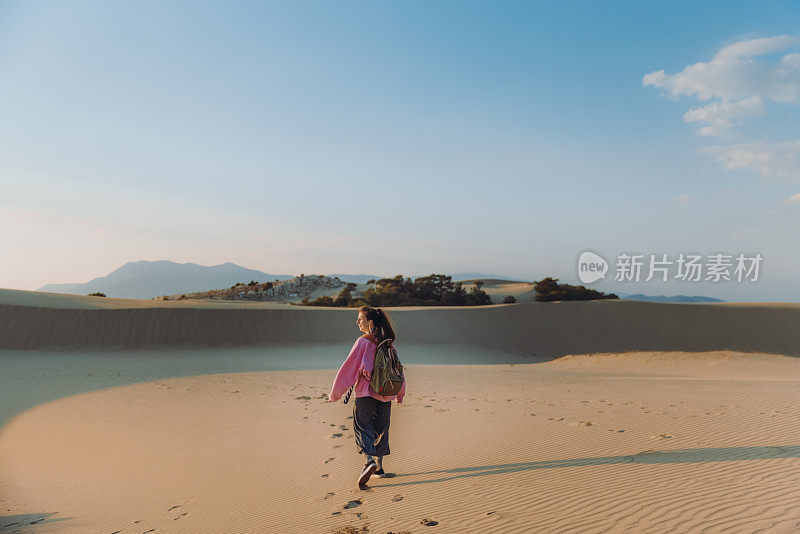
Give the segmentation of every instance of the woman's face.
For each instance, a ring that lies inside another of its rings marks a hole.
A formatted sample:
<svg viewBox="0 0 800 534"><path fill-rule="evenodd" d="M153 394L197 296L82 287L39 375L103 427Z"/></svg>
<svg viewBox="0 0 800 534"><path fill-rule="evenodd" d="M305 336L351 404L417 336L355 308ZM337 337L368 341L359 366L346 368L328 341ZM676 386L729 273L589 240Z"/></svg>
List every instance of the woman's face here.
<svg viewBox="0 0 800 534"><path fill-rule="evenodd" d="M356 324L360 330L366 334L368 334L372 331L373 327L373 321L366 319L366 314L363 312L359 312Z"/></svg>

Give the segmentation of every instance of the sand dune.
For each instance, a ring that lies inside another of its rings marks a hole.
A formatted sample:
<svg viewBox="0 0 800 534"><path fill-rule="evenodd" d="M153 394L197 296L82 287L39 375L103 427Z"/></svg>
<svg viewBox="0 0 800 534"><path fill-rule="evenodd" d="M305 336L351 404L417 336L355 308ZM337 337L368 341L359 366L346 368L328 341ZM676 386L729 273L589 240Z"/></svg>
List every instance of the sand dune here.
<svg viewBox="0 0 800 534"><path fill-rule="evenodd" d="M572 354L642 350L672 350L695 351L724 350L800 355L800 304L677 304L603 300L587 302L534 303L473 308L397 308L390 311L400 338L406 343L431 344L465 344L523 355L537 361ZM265 303L159 302L33 293L5 290L0 296L0 323L7 326L0 331L0 349L57 349L170 348L264 345L279 343L345 343L352 339L355 311L350 309L323 309Z"/></svg>
<svg viewBox="0 0 800 534"><path fill-rule="evenodd" d="M324 402L336 369L356 335L354 311L260 303L158 302L0 291L0 385L13 392L18 414L0 429L0 533L273 532L277 533L558 532L800 532L800 407L797 402L800 383L800 306L773 304L670 304L622 301L543 303L477 308L407 308L391 310L407 372L408 394L403 406L394 406L387 469L397 476L373 480L365 492L354 485L361 464L352 436L352 406Z"/></svg>
<svg viewBox="0 0 800 534"><path fill-rule="evenodd" d="M323 402L333 374L322 370L214 375L162 380L78 395L36 407L10 422L0 433L0 483L5 511L0 519L2 532L70 533L219 532L343 533L350 532L790 532L800 530L800 408L796 402L800 376L797 358L731 353L639 353L584 357L576 356L541 364L481 366L411 366L408 372L411 388L405 404L392 407L391 454L384 463L394 478L373 479L367 492L354 487L361 460L353 448L351 406Z"/></svg>
<svg viewBox="0 0 800 534"><path fill-rule="evenodd" d="M534 302L536 294L533 282L514 281L495 279L480 279L476 280L466 280L462 282L466 290L471 289L476 281L482 282L482 290L492 297L493 303L502 303L505 297L512 296L516 298L517 302Z"/></svg>

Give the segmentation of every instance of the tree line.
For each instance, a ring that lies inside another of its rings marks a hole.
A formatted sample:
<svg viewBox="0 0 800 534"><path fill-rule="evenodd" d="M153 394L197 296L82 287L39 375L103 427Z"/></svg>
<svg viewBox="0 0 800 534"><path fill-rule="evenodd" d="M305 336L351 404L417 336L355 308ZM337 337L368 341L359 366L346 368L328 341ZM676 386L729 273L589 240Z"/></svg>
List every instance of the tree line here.
<svg viewBox="0 0 800 534"><path fill-rule="evenodd" d="M450 276L438 274L431 275L414 279L406 278L401 275L390 278L369 281L370 287L364 292L363 297L355 298L351 295L357 284L348 283L336 297L324 296L313 300L303 299L302 304L313 306L358 307L366 305L374 307L413 306L476 306L492 304L492 299L482 288L483 282L477 282L468 292L460 282L453 282Z"/></svg>

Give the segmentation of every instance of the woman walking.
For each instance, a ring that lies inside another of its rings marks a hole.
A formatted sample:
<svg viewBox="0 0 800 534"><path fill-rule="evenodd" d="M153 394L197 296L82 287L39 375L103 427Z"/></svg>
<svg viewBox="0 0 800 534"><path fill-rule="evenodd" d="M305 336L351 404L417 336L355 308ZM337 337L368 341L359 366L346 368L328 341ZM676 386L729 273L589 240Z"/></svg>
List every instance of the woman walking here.
<svg viewBox="0 0 800 534"><path fill-rule="evenodd" d="M405 381L397 395L381 396L370 388L370 380L373 370L376 347L383 342L393 345L395 339L395 334L387 316L381 309L365 306L359 309L356 325L365 334L356 340L346 360L342 365L338 372L329 395L329 402L337 402L345 392L353 386L356 395L353 417L354 434L358 452L366 455L366 463L358 479L358 486L365 484L373 474L384 476L383 457L390 454L389 443L389 430L392 400L396 400L397 404L401 404L405 394ZM346 403L350 395L349 390L344 402Z"/></svg>

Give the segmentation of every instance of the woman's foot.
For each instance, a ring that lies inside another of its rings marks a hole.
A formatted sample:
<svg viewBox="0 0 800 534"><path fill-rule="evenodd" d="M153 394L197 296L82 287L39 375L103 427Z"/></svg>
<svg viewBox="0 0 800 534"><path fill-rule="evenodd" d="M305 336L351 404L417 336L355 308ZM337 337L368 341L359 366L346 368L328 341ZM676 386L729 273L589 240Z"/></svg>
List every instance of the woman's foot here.
<svg viewBox="0 0 800 534"><path fill-rule="evenodd" d="M370 478L377 470L377 464L373 459L367 462L358 479L358 483L359 487L367 483Z"/></svg>

